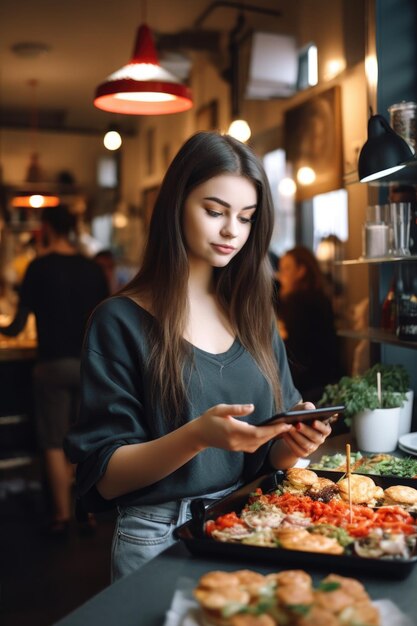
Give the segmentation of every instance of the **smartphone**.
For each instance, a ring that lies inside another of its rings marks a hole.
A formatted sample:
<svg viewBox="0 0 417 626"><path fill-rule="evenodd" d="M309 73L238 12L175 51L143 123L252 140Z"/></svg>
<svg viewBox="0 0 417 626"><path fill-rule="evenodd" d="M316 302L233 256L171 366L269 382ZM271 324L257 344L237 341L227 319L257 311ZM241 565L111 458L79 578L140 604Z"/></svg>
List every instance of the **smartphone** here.
<svg viewBox="0 0 417 626"><path fill-rule="evenodd" d="M315 420L319 420L329 424L334 423L345 408L342 404L337 406L323 407L314 409L290 411L276 414L260 423L256 424L256 426L261 426L273 423L282 423L293 424L299 422L312 422Z"/></svg>

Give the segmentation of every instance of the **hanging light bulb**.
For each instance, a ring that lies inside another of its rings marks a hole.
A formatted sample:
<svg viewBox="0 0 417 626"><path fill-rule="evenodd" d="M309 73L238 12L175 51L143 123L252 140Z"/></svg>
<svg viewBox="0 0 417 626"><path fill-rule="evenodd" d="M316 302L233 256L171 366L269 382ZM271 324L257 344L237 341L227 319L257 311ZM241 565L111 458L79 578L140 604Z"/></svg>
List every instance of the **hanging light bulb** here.
<svg viewBox="0 0 417 626"><path fill-rule="evenodd" d="M239 79L240 72L239 67L239 38L245 26L245 19L243 11L241 9L238 14L235 26L230 33L229 40L231 83L231 113L232 121L227 132L231 136L244 143L249 140L251 134L251 130L246 120L240 118L239 111L240 108Z"/></svg>
<svg viewBox="0 0 417 626"><path fill-rule="evenodd" d="M119 132L115 130L109 130L105 135L103 139L103 143L106 148L111 151L116 150L120 148L122 144L122 140L121 136Z"/></svg>
<svg viewBox="0 0 417 626"><path fill-rule="evenodd" d="M15 194L11 200L11 206L15 208L36 208L54 207L59 205L60 199L57 194L46 191L49 186L46 182L43 170L40 164L39 154L37 149L38 139L38 111L36 95L38 83L37 79L29 79L28 84L32 91L32 101L30 113L31 147L32 149L26 173L25 182Z"/></svg>
<svg viewBox="0 0 417 626"><path fill-rule="evenodd" d="M94 102L96 108L115 113L138 115L154 115L176 113L188 110L192 107L192 98L190 89L172 74L161 67L158 58L150 29L146 24L142 24L138 29L133 55L129 63L107 77L106 81L97 87Z"/></svg>
<svg viewBox="0 0 417 626"><path fill-rule="evenodd" d="M316 179L316 174L315 172L312 168L307 166L302 166L297 172L297 179L300 184L305 186L313 184Z"/></svg>
<svg viewBox="0 0 417 626"><path fill-rule="evenodd" d="M245 120L241 119L235 119L230 125L228 130L228 134L235 138L244 143L244 142L248 141L251 135L251 130L249 124Z"/></svg>
<svg viewBox="0 0 417 626"><path fill-rule="evenodd" d="M60 205L60 200L58 196L52 195L48 193L38 193L32 194L29 192L23 192L19 193L12 198L11 203L12 207L17 208L37 208L54 207Z"/></svg>
<svg viewBox="0 0 417 626"><path fill-rule="evenodd" d="M287 197L291 197L295 195L297 189L295 181L289 176L285 176L285 177L281 179L278 186L278 190L281 195Z"/></svg>

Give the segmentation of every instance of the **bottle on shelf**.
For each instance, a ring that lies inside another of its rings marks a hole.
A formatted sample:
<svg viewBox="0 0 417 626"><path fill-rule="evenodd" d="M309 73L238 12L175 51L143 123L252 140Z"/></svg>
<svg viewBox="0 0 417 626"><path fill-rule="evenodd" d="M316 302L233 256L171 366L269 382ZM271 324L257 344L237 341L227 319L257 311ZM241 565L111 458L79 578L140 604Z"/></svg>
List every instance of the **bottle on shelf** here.
<svg viewBox="0 0 417 626"><path fill-rule="evenodd" d="M417 342L417 275L412 264L404 263L399 269L399 280L397 280L397 297L398 309L396 333L399 339L406 341Z"/></svg>
<svg viewBox="0 0 417 626"><path fill-rule="evenodd" d="M399 304L399 311L397 329L397 335L400 340L409 341L417 342L417 294L402 294Z"/></svg>

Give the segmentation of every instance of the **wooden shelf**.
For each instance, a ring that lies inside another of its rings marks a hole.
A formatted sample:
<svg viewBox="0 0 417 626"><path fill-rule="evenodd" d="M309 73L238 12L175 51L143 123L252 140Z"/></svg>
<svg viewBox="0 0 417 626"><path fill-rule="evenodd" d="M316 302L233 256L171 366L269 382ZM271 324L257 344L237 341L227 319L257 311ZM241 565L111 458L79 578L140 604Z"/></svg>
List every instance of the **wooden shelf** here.
<svg viewBox="0 0 417 626"><path fill-rule="evenodd" d="M417 261L417 255L409 255L411 256L391 257L373 257L375 258L359 257L358 259L344 260L334 262L335 265L343 265L380 264L388 263L409 262L413 262Z"/></svg>
<svg viewBox="0 0 417 626"><path fill-rule="evenodd" d="M340 336L359 340L364 339L374 343L382 343L394 345L417 350L417 342L405 341L398 338L395 334L376 328L369 327L362 330L344 329L339 329L336 333Z"/></svg>

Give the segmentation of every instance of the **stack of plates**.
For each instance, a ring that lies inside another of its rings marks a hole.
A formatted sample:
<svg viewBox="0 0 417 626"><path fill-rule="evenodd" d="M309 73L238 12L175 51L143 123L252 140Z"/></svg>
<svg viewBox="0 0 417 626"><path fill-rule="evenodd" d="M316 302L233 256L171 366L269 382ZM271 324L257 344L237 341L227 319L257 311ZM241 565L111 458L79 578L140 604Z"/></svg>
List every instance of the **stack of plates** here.
<svg viewBox="0 0 417 626"><path fill-rule="evenodd" d="M401 436L399 439L398 446L400 449L408 454L417 455L417 432L413 432Z"/></svg>

